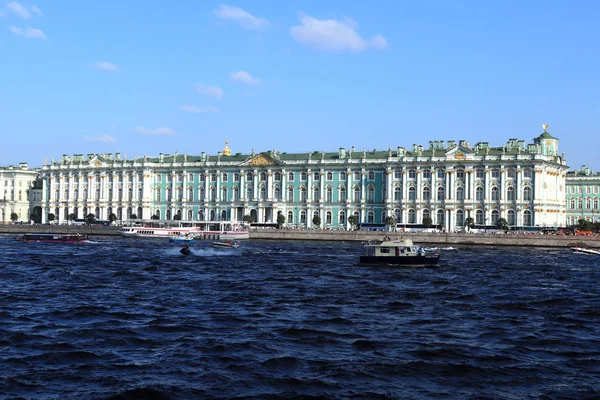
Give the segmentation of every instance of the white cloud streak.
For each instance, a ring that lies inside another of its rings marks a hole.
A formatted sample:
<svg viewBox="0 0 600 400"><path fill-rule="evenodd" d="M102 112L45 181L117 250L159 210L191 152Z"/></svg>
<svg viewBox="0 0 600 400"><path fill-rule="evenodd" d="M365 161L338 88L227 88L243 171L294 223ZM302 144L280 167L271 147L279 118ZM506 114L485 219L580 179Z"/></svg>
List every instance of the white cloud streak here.
<svg viewBox="0 0 600 400"><path fill-rule="evenodd" d="M206 107L190 106L184 105L180 107L182 111L190 113L197 113L195 114L204 113L217 113L218 111L214 106Z"/></svg>
<svg viewBox="0 0 600 400"><path fill-rule="evenodd" d="M231 81L244 83L250 85L258 85L260 84L260 80L252 76L252 75L245 71L242 70L240 71L230 73L230 79Z"/></svg>
<svg viewBox="0 0 600 400"><path fill-rule="evenodd" d="M226 5L222 5L213 13L220 19L233 21L239 23L244 29L251 30L264 30L268 28L270 24L268 20L256 17L243 9L237 7Z"/></svg>
<svg viewBox="0 0 600 400"><path fill-rule="evenodd" d="M22 6L19 2L13 1L6 3L6 9L15 15L23 19L29 19L32 17L31 13L33 13L41 15L42 13L38 7L34 5L29 8ZM0 16L4 15L0 9Z"/></svg>
<svg viewBox="0 0 600 400"><path fill-rule="evenodd" d="M116 139L111 136L107 135L102 135L100 136L84 136L85 140L94 142L109 143L115 143Z"/></svg>
<svg viewBox="0 0 600 400"><path fill-rule="evenodd" d="M93 65L94 70L95 69L105 71L115 71L119 68L114 64L109 62L98 62Z"/></svg>
<svg viewBox="0 0 600 400"><path fill-rule="evenodd" d="M221 99L223 96L223 91L220 87L212 85L205 85L201 83L198 83L194 86L196 86L196 90L200 93L210 97L215 97L213 98Z"/></svg>
<svg viewBox="0 0 600 400"><path fill-rule="evenodd" d="M45 40L47 39L45 34L40 29L28 27L24 29L19 27L14 26L10 26L9 28L14 34L18 36L22 36L28 38L36 38Z"/></svg>
<svg viewBox="0 0 600 400"><path fill-rule="evenodd" d="M143 126L138 126L133 129L134 131L143 135L160 135L171 136L175 134L175 130L171 128L165 127L159 127L151 129L152 128L146 128Z"/></svg>
<svg viewBox="0 0 600 400"><path fill-rule="evenodd" d="M338 52L348 50L354 52L359 52L371 47L382 49L387 48L387 40L381 35L377 35L367 41L356 32L357 24L352 20L348 18L342 21L330 19L324 20L320 20L301 13L300 18L300 25L290 27L290 32L295 41L313 48L327 51Z"/></svg>

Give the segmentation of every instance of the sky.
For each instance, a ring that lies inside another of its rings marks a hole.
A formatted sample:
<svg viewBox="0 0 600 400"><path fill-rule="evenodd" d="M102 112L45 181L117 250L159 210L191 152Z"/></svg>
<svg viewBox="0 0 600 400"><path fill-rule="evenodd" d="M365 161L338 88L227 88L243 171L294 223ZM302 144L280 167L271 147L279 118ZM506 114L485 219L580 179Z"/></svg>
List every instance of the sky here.
<svg viewBox="0 0 600 400"><path fill-rule="evenodd" d="M164 154L215 155L224 148L226 139L233 154L274 150L285 152L337 151L340 147L373 150L424 145L433 140L483 142L499 147L513 137L529 143L543 132L542 124L549 124L548 132L559 140L559 152L565 152L568 166L578 170L582 164L600 172L598 121L600 117L600 1L483 0L412 1L262 0L226 2L198 1L111 1L24 0L0 2L0 166L27 162L30 167L39 167L66 154L118 153L129 158Z"/></svg>

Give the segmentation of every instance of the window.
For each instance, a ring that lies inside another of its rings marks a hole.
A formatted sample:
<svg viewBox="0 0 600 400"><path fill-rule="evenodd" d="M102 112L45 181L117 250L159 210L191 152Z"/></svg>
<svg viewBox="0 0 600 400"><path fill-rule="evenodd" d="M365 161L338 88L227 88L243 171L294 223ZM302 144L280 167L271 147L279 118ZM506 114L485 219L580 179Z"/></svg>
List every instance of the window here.
<svg viewBox="0 0 600 400"><path fill-rule="evenodd" d="M292 211L288 211L287 222L287 223L292 224L294 220L293 219L293 213Z"/></svg>
<svg viewBox="0 0 600 400"><path fill-rule="evenodd" d="M240 178L240 174L239 173L235 173L234 176L234 178L233 178L235 182L239 182Z"/></svg>
<svg viewBox="0 0 600 400"><path fill-rule="evenodd" d="M460 201L464 201L464 188L462 187L458 187L456 190L456 200Z"/></svg>
<svg viewBox="0 0 600 400"><path fill-rule="evenodd" d="M484 214L482 210L478 210L476 211L475 220L475 224L478 225L484 225Z"/></svg>
<svg viewBox="0 0 600 400"><path fill-rule="evenodd" d="M354 178L352 179L356 180L360 180L361 179L360 172L356 171L355 173L354 171Z"/></svg>
<svg viewBox="0 0 600 400"><path fill-rule="evenodd" d="M331 181L333 179L333 175L331 171L327 171L326 176L326 180Z"/></svg>
<svg viewBox="0 0 600 400"><path fill-rule="evenodd" d="M238 187L234 187L233 190L233 199L234 201L238 201L239 199L239 191Z"/></svg>
<svg viewBox="0 0 600 400"><path fill-rule="evenodd" d="M375 180L375 173L373 171L369 171L368 176L368 180Z"/></svg>
<svg viewBox="0 0 600 400"><path fill-rule="evenodd" d="M328 203L331 203L332 201L332 189L329 185L326 190L326 200L324 200Z"/></svg>
<svg viewBox="0 0 600 400"><path fill-rule="evenodd" d="M294 181L294 174L293 172L289 172L288 175L288 180L290 181Z"/></svg>
<svg viewBox="0 0 600 400"><path fill-rule="evenodd" d="M313 199L315 202L319 200L320 198L320 191L318 186L314 186L313 189Z"/></svg>
<svg viewBox="0 0 600 400"><path fill-rule="evenodd" d="M409 169L408 174L408 178L411 179L416 179L416 170L414 169Z"/></svg>
<svg viewBox="0 0 600 400"><path fill-rule="evenodd" d="M227 182L228 180L228 174L226 173L222 173L222 180L223 182Z"/></svg>
<svg viewBox="0 0 600 400"><path fill-rule="evenodd" d="M374 223L374 215L373 211L369 211L367 214L367 222L370 223Z"/></svg>
<svg viewBox="0 0 600 400"><path fill-rule="evenodd" d="M367 202L373 203L374 201L374 194L375 190L374 190L373 186L369 186L367 196Z"/></svg>
<svg viewBox="0 0 600 400"><path fill-rule="evenodd" d="M340 226L345 225L346 221L346 215L344 211L340 211L338 215L339 224Z"/></svg>
<svg viewBox="0 0 600 400"><path fill-rule="evenodd" d="M301 181L306 181L307 179L307 174L306 172L302 172L301 175Z"/></svg>
<svg viewBox="0 0 600 400"><path fill-rule="evenodd" d="M485 175L484 174L484 170L483 168L479 168L477 169L476 170L476 178L480 179L484 179Z"/></svg>
<svg viewBox="0 0 600 400"><path fill-rule="evenodd" d="M516 172L515 168L511 167L510 166L507 170L507 178L512 179L516 179Z"/></svg>
<svg viewBox="0 0 600 400"><path fill-rule="evenodd" d="M345 181L347 178L346 172L341 171L339 175L340 175L340 180Z"/></svg>
<svg viewBox="0 0 600 400"><path fill-rule="evenodd" d="M493 168L491 171L491 177L495 179L499 179L500 177L500 170L497 168Z"/></svg>
<svg viewBox="0 0 600 400"><path fill-rule="evenodd" d="M482 186L478 186L476 189L476 201L484 201L484 190Z"/></svg>
<svg viewBox="0 0 600 400"><path fill-rule="evenodd" d="M523 169L523 177L525 178L529 178L529 180L532 176L532 172L531 168L527 167Z"/></svg>
<svg viewBox="0 0 600 400"><path fill-rule="evenodd" d="M402 171L399 169L398 169L394 171L394 178L398 180L400 180L402 177Z"/></svg>
<svg viewBox="0 0 600 400"><path fill-rule="evenodd" d="M274 189L274 199L277 200L281 200L281 191L279 187L277 185Z"/></svg>
<svg viewBox="0 0 600 400"><path fill-rule="evenodd" d="M250 182L253 180L253 176L252 172L248 172L246 175L246 179L249 183Z"/></svg>
<svg viewBox="0 0 600 400"><path fill-rule="evenodd" d="M293 187L291 186L288 187L288 192L287 201L289 202L293 202L294 200L294 194Z"/></svg>
<svg viewBox="0 0 600 400"><path fill-rule="evenodd" d="M223 201L227 201L228 200L227 195L227 187L222 187L221 199L219 200Z"/></svg>
<svg viewBox="0 0 600 400"><path fill-rule="evenodd" d="M193 173L189 173L188 176L188 181L190 182L194 182L194 177Z"/></svg>
<svg viewBox="0 0 600 400"><path fill-rule="evenodd" d="M400 201L402 197L402 192L401 187L397 186L394 190L394 201Z"/></svg>
<svg viewBox="0 0 600 400"><path fill-rule="evenodd" d="M266 188L264 185L260 187L259 200L265 200L267 198L266 193Z"/></svg>
<svg viewBox="0 0 600 400"><path fill-rule="evenodd" d="M344 202L346 199L346 191L345 186L341 186L339 189L339 200L340 202Z"/></svg>
<svg viewBox="0 0 600 400"><path fill-rule="evenodd" d="M307 191L305 187L302 187L300 190L300 201L302 202L306 202L307 198Z"/></svg>
<svg viewBox="0 0 600 400"><path fill-rule="evenodd" d="M316 181L320 180L320 173L318 172L314 172L313 177L314 180Z"/></svg>
<svg viewBox="0 0 600 400"><path fill-rule="evenodd" d="M526 201L532 201L532 192L530 187L528 186L523 189L523 200Z"/></svg>
<svg viewBox="0 0 600 400"><path fill-rule="evenodd" d="M456 213L456 226L461 227L465 226L464 225L464 211L462 210L457 210Z"/></svg>
<svg viewBox="0 0 600 400"><path fill-rule="evenodd" d="M188 201L193 201L193 189L194 188L190 187L188 189Z"/></svg>
<svg viewBox="0 0 600 400"><path fill-rule="evenodd" d="M500 192L498 187L497 186L493 186L491 190L491 200L494 201L499 201L500 199Z"/></svg>
<svg viewBox="0 0 600 400"><path fill-rule="evenodd" d="M441 168L443 169L438 169L437 172L437 178L440 179L445 179L445 169Z"/></svg>
<svg viewBox="0 0 600 400"><path fill-rule="evenodd" d="M210 190L210 201L214 202L215 200L216 202L216 189L213 187L211 187Z"/></svg>
<svg viewBox="0 0 600 400"><path fill-rule="evenodd" d="M493 226L497 226L499 219L499 211L497 210L493 210L491 213L491 225Z"/></svg>
<svg viewBox="0 0 600 400"><path fill-rule="evenodd" d="M439 201L443 201L445 197L445 191L444 187L440 186L437 190L437 200Z"/></svg>
<svg viewBox="0 0 600 400"><path fill-rule="evenodd" d="M300 213L300 223L302 224L306 224L306 211L304 210L303 209Z"/></svg>
<svg viewBox="0 0 600 400"><path fill-rule="evenodd" d="M507 217L507 222L509 226L515 226L516 224L516 215L515 211L511 209L512 210L508 210Z"/></svg>
<svg viewBox="0 0 600 400"><path fill-rule="evenodd" d="M274 176L274 180L277 181L281 181L281 174L279 172L275 172Z"/></svg>
<svg viewBox="0 0 600 400"><path fill-rule="evenodd" d="M332 215L331 211L327 211L326 214L326 223L327 225L331 225L332 223Z"/></svg>
<svg viewBox="0 0 600 400"><path fill-rule="evenodd" d="M260 181L265 182L267 179L267 174L265 172L261 172L260 175Z"/></svg>
<svg viewBox="0 0 600 400"><path fill-rule="evenodd" d="M251 185L248 185L246 191L246 199L248 200L252 200L253 198L253 189Z"/></svg>
<svg viewBox="0 0 600 400"><path fill-rule="evenodd" d="M414 209L409 209L408 214L408 223L412 224L416 223L416 213Z"/></svg>
<svg viewBox="0 0 600 400"><path fill-rule="evenodd" d="M424 169L423 172L423 179L425 179L429 180L431 177L431 171L428 169Z"/></svg>
<svg viewBox="0 0 600 400"><path fill-rule="evenodd" d="M356 202L360 202L360 188L357 186L355 186L354 189L354 196L353 201Z"/></svg>
<svg viewBox="0 0 600 400"><path fill-rule="evenodd" d="M515 189L513 186L509 186L507 189L507 200L512 201L516 200L515 195Z"/></svg>
<svg viewBox="0 0 600 400"><path fill-rule="evenodd" d="M526 226L532 226L532 214L530 210L525 210L523 213L523 225Z"/></svg>
<svg viewBox="0 0 600 400"><path fill-rule="evenodd" d="M457 170L456 171L456 178L462 180L464 179L464 171L463 169L459 169Z"/></svg>
<svg viewBox="0 0 600 400"><path fill-rule="evenodd" d="M424 201L429 201L431 197L431 191L429 187L427 186L423 188L423 190L422 197Z"/></svg>
<svg viewBox="0 0 600 400"><path fill-rule="evenodd" d="M576 199L572 198L570 200L570 209L574 210L575 208L575 200Z"/></svg>
<svg viewBox="0 0 600 400"><path fill-rule="evenodd" d="M414 187L410 187L408 191L408 200L411 201L415 201L416 199L416 189Z"/></svg>

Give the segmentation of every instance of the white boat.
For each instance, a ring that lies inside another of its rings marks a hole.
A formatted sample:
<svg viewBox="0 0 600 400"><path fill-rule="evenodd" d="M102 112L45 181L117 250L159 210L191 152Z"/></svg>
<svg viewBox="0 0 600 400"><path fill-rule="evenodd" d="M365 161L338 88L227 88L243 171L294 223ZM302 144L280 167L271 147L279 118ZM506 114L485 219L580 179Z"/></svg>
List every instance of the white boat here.
<svg viewBox="0 0 600 400"><path fill-rule="evenodd" d="M381 242L363 244L366 250L365 254L360 256L360 265L386 265L409 266L432 266L438 264L440 256L438 251L432 252L425 251L422 247L414 245L411 239L405 239L395 240L387 237Z"/></svg>
<svg viewBox="0 0 600 400"><path fill-rule="evenodd" d="M249 239L249 233L244 224L240 222L222 221L184 221L138 220L131 220L119 230L119 235L128 237L170 238L184 236L193 236L194 239L201 240L236 240Z"/></svg>
<svg viewBox="0 0 600 400"><path fill-rule="evenodd" d="M215 247L235 248L239 247L239 243L236 242L232 240L225 240L221 241L214 242L211 244Z"/></svg>
<svg viewBox="0 0 600 400"><path fill-rule="evenodd" d="M598 250L588 248L576 247L572 247L571 249L574 253L589 254L596 255L600 255L600 251Z"/></svg>

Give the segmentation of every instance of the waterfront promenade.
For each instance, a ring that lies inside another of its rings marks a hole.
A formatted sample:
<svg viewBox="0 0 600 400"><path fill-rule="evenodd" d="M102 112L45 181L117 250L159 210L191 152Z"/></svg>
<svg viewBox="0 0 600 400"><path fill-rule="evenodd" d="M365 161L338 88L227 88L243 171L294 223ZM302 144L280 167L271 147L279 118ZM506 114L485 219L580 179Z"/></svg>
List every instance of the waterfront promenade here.
<svg viewBox="0 0 600 400"><path fill-rule="evenodd" d="M344 231L314 230L271 229L250 229L250 239L279 240L357 241L382 240L384 236L388 235L393 238L410 238L414 243L451 246L460 245L524 246L529 247L570 247L574 246L600 248L600 236L545 235L530 234L460 233L418 233L396 232ZM47 233L76 233L106 236L118 236L119 226L102 227L92 226L53 225L0 225L0 234Z"/></svg>

